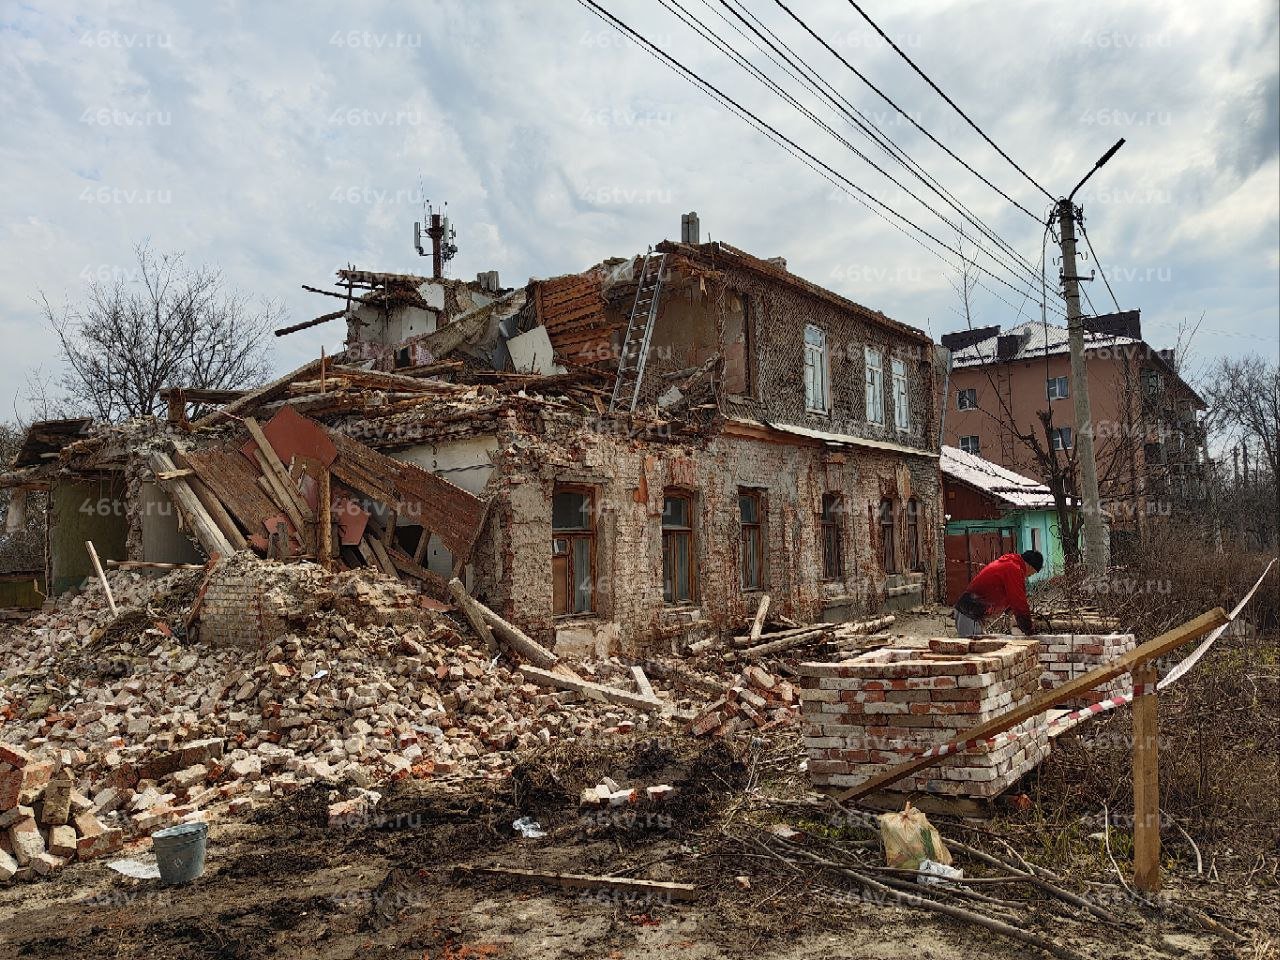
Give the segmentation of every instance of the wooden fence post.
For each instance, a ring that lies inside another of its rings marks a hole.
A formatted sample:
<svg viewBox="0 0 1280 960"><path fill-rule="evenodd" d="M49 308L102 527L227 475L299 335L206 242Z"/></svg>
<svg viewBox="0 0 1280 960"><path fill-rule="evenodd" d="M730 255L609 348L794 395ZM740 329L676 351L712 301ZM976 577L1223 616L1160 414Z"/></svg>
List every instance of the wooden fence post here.
<svg viewBox="0 0 1280 960"><path fill-rule="evenodd" d="M1157 892L1161 887L1160 862L1160 814L1158 768L1158 698L1154 688L1158 678L1156 670L1152 665L1144 665L1131 673L1133 684L1147 686L1149 691L1133 699L1133 782L1134 802L1133 857L1135 886L1143 892Z"/></svg>

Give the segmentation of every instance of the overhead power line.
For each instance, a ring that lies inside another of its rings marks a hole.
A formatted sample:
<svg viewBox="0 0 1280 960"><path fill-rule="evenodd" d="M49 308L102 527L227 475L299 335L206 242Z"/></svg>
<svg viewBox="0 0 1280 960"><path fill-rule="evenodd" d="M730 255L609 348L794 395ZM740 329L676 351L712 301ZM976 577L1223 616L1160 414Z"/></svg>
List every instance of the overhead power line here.
<svg viewBox="0 0 1280 960"><path fill-rule="evenodd" d="M679 0L658 0L665 8L799 112L954 230L964 236L965 228L949 219L850 142L729 44L705 23L680 4ZM886 146L872 129L845 110L845 114L858 129L974 225L978 231L1001 247L1009 248L1006 256L1012 256L1012 262L990 251L980 243L974 242L974 246L1001 268L1008 270L1023 283L1039 283L1039 274L980 220L964 211L893 152L896 145ZM1018 276L1020 269L1026 276Z"/></svg>
<svg viewBox="0 0 1280 960"><path fill-rule="evenodd" d="M774 1L815 40L820 44L866 85L921 133L958 163L1001 196L1038 223L1042 223L1041 218L1008 194L964 160L938 139L911 116L811 28L781 0Z"/></svg>
<svg viewBox="0 0 1280 960"><path fill-rule="evenodd" d="M963 254L939 238L890 207L804 148L654 44L593 0L576 0L580 5L589 10L604 22L640 44L650 53L675 69L718 101L727 106L752 126L799 158L813 169L822 168L824 178L833 183L832 176L840 181L842 190L880 215L870 204L875 205L948 252L963 258ZM1026 293L980 264L972 263L975 268L1016 293ZM930 248L917 238L912 239L955 269L955 265ZM983 285L985 289L997 296L994 291ZM1012 308L1001 296L1000 299Z"/></svg>
<svg viewBox="0 0 1280 960"><path fill-rule="evenodd" d="M929 77L921 69L881 28L863 9L856 0L847 1L862 17L918 75L982 137L991 147L1029 182L1051 200L1056 199L1019 165L1002 149Z"/></svg>
<svg viewBox="0 0 1280 960"><path fill-rule="evenodd" d="M1083 214L1080 223L1080 229L1100 276L1101 276L1115 306L1117 313L1121 311L1118 301L1106 276L1102 266L1093 248L1083 222Z"/></svg>

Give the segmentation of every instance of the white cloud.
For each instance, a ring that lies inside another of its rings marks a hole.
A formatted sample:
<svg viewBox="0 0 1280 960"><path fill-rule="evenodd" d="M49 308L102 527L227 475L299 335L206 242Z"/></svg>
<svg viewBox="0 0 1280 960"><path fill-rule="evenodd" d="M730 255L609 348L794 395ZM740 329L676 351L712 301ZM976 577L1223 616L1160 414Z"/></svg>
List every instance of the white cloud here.
<svg viewBox="0 0 1280 960"><path fill-rule="evenodd" d="M299 284L326 284L345 263L391 270L424 270L411 245L411 225L425 197L446 201L459 234L456 276L497 268L506 283L576 270L677 234L679 213L698 209L707 234L766 256L783 255L800 274L938 335L956 325L955 300L940 260L825 182L577 5L540 2L317 3L224 1L210 4L115 3L8 5L0 18L0 102L8 128L0 150L0 334L21 348L0 356L0 404L8 405L30 367L56 365L56 350L33 300L39 294L81 296L87 278L128 269L137 241L220 266L245 293L284 300L295 323L329 309ZM1140 306L1158 342L1178 318L1204 313L1225 336L1200 343L1205 352L1277 351L1276 12L1273 3L974 3L907 3L870 11L989 134L1055 194L1068 189L1119 135L1129 143L1081 193L1093 239L1125 307ZM948 243L954 233L660 8L642 0L606 0L604 5L836 168ZM1037 214L1048 201L999 158L840 1L803 4L806 20L925 126ZM769 2L749 0L747 6L1026 257L1038 264L1042 229L927 142ZM275 365L288 369L337 344L342 331L322 326L276 342ZM765 63L725 22L696 1L685 5L735 45ZM1012 310L988 294L979 301L983 322L1010 322ZM822 108L818 112L870 155L874 150ZM1023 298L988 281L1017 307Z"/></svg>

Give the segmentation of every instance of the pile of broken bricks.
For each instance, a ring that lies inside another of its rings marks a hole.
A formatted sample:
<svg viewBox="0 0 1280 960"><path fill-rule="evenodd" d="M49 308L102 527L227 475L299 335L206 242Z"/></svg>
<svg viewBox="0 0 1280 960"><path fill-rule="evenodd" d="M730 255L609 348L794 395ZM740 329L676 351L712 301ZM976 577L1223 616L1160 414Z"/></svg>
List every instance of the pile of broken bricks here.
<svg viewBox="0 0 1280 960"><path fill-rule="evenodd" d="M752 664L744 668L738 677L723 689L723 693L698 713L689 725L689 732L694 736L722 736L750 730L767 730L798 721L799 699L795 687L788 681L779 679L760 666Z"/></svg>
<svg viewBox="0 0 1280 960"><path fill-rule="evenodd" d="M104 823L115 811L115 794L105 790L105 795L91 800L77 790L77 782L64 758L43 760L16 746L0 742L0 882L51 875L73 860L89 860L120 849L124 841L124 829Z"/></svg>

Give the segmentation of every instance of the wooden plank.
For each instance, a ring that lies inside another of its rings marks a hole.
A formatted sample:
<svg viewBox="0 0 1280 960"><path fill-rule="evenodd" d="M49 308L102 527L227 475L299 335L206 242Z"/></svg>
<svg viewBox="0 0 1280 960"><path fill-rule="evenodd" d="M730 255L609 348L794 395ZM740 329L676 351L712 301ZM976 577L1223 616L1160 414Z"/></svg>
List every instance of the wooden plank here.
<svg viewBox="0 0 1280 960"><path fill-rule="evenodd" d="M177 570L193 570L204 569L205 564L176 563L145 561L121 561L108 559L101 562L105 567L117 569L144 569L172 571Z"/></svg>
<svg viewBox="0 0 1280 960"><path fill-rule="evenodd" d="M835 632L836 624L830 624L795 633L788 637L750 647L741 651L738 655L747 659L755 659L815 641L821 637Z"/></svg>
<svg viewBox="0 0 1280 960"><path fill-rule="evenodd" d="M519 671L526 679L535 684L582 693L589 698L608 702L649 712L659 712L663 707L663 703L656 699L645 697L635 693L579 679L564 676L558 673L522 664Z"/></svg>
<svg viewBox="0 0 1280 960"><path fill-rule="evenodd" d="M691 901L697 898L697 889L694 885L669 881L657 881L619 877L546 872L516 868L456 866L454 872L461 875L474 874L530 880L546 883L563 889L580 890L608 889L643 895L654 902L671 900Z"/></svg>
<svg viewBox="0 0 1280 960"><path fill-rule="evenodd" d="M258 484L287 517L299 536L303 536L306 526L305 522L292 500L284 489L282 483L271 470L265 458L260 451L255 451L255 456L264 473L258 478Z"/></svg>
<svg viewBox="0 0 1280 960"><path fill-rule="evenodd" d="M760 600L753 624L750 633L750 645L758 644L771 600L770 594L764 594Z"/></svg>
<svg viewBox="0 0 1280 960"><path fill-rule="evenodd" d="M496 655L499 651L499 646L492 630L482 615L476 608L476 602L467 592L461 580L455 577L448 582L448 589L456 604L475 632L485 643L487 649L491 655Z"/></svg>
<svg viewBox="0 0 1280 960"><path fill-rule="evenodd" d="M560 658L501 617L477 599L470 598L476 609L493 631L495 636L526 661L545 670L553 670L560 662Z"/></svg>
<svg viewBox="0 0 1280 960"><path fill-rule="evenodd" d="M641 696L652 699L658 699L642 667L638 665L634 665L629 668L633 678Z"/></svg>
<svg viewBox="0 0 1280 960"><path fill-rule="evenodd" d="M366 533L365 539L376 559L379 567L390 576L399 576L396 567L381 540L370 533Z"/></svg>
<svg viewBox="0 0 1280 960"><path fill-rule="evenodd" d="M96 572L107 599L112 615L118 617L118 609L95 548L92 540L87 540L86 546Z"/></svg>
<svg viewBox="0 0 1280 960"><path fill-rule="evenodd" d="M1161 656L1192 640L1196 639L1229 621L1228 614L1219 606L1139 646L1111 662L1039 695L1003 714L969 729L956 738L956 742L988 738L1012 728L1018 724ZM926 756L907 761L833 796L836 802L861 798L941 760L942 756Z"/></svg>
<svg viewBox="0 0 1280 960"><path fill-rule="evenodd" d="M187 481L192 490L229 543L237 550L247 549L247 541L224 506L200 478L196 476Z"/></svg>
<svg viewBox="0 0 1280 960"><path fill-rule="evenodd" d="M430 541L431 532L428 528L424 526L413 554L413 561L418 564L422 563Z"/></svg>
<svg viewBox="0 0 1280 960"><path fill-rule="evenodd" d="M1134 813L1134 886L1145 892L1158 892L1161 887L1160 852L1160 822L1158 768L1158 696L1154 690L1158 677L1156 669L1148 664L1132 672L1133 686L1150 685L1151 692L1133 698L1133 742L1132 746Z"/></svg>
<svg viewBox="0 0 1280 960"><path fill-rule="evenodd" d="M161 481L161 486L165 489L186 519L191 529L208 555L231 556L235 551L184 479L180 478L168 481ZM177 469L171 458L161 451L153 451L148 461L154 473L173 473Z"/></svg>
<svg viewBox="0 0 1280 960"><path fill-rule="evenodd" d="M331 474L328 468L322 467L320 471L319 487L317 503L318 511L318 542L317 549L320 562L327 568L331 568L334 550L331 480Z"/></svg>
<svg viewBox="0 0 1280 960"><path fill-rule="evenodd" d="M252 417L246 417L244 421L246 427L258 447L258 451L265 460L268 469L274 476L304 521L313 522L315 517L305 499L291 478L288 471L256 420Z"/></svg>

